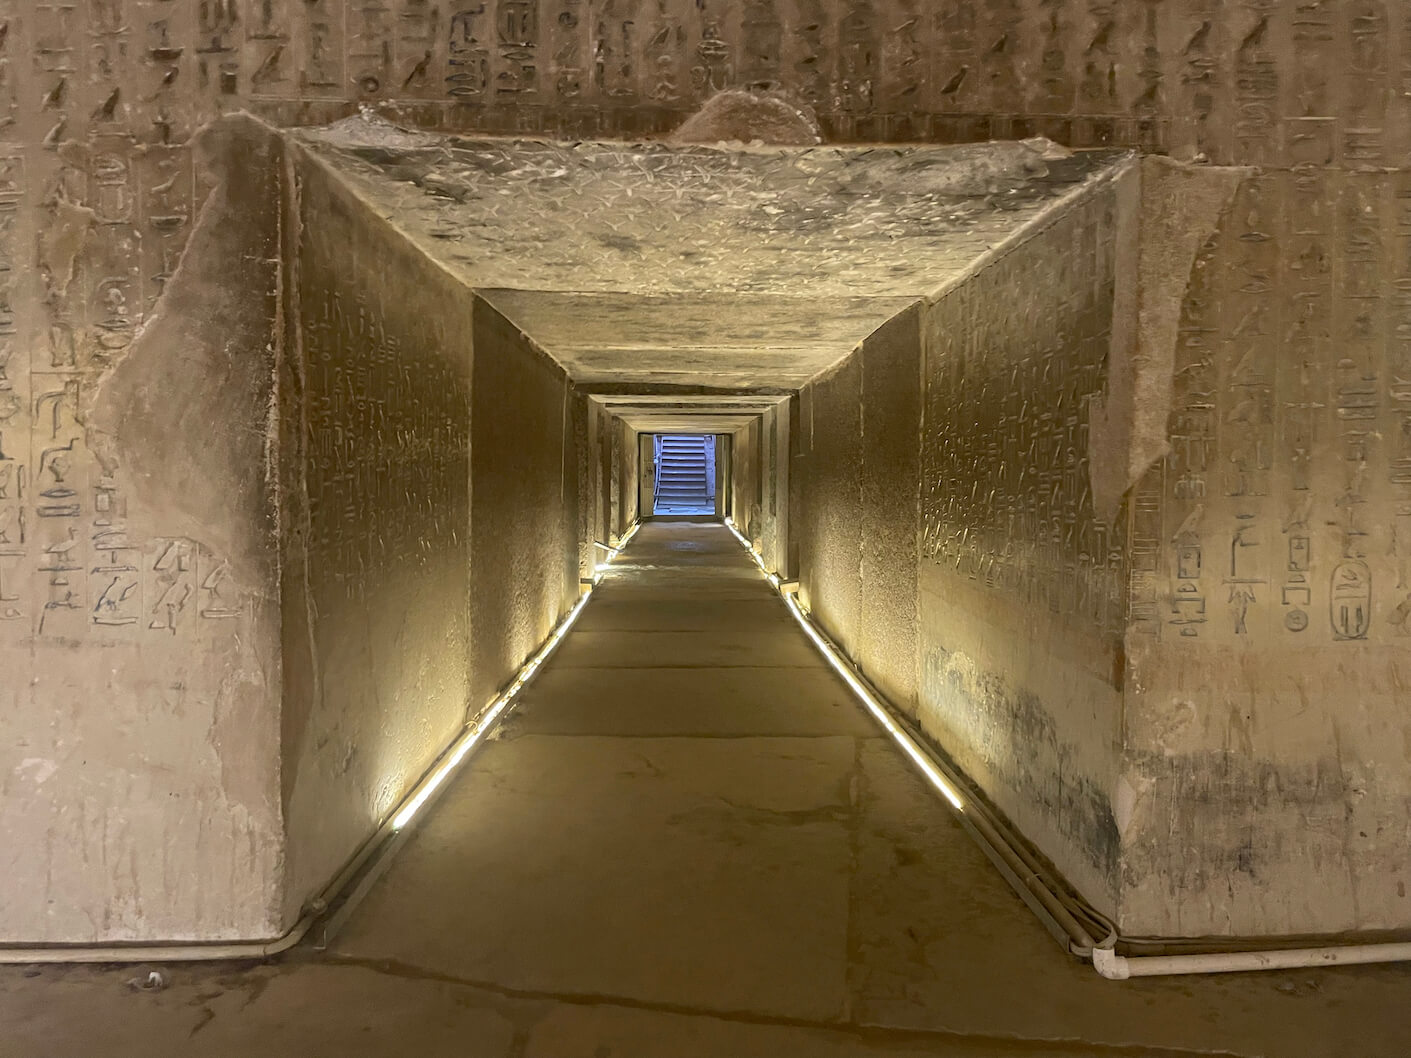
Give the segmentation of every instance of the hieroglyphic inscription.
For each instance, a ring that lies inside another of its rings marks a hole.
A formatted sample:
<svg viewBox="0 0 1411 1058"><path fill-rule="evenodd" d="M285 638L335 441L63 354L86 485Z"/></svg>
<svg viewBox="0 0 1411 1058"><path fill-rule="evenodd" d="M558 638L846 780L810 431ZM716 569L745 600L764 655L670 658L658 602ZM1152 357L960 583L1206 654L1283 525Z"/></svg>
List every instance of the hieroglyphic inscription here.
<svg viewBox="0 0 1411 1058"><path fill-rule="evenodd" d="M1371 167L1397 164L1411 143L1411 12L1382 0L1131 0L945 0L929 5L910 0L606 0L292 0L208 0L186 5L163 0L35 0L28 55L7 63L0 79L0 110L16 114L21 67L37 82L29 93L51 121L38 135L53 144L77 141L104 124L144 138L155 128L163 142L182 143L203 117L240 100L323 103L407 100L403 118L431 124L481 123L495 128L548 129L565 118L544 108L558 102L612 113L591 122L598 128L642 131L660 129L664 112L686 114L722 87L781 85L815 106L832 135L864 139L974 139L1043 133L1079 146L1150 145L1214 161Z"/></svg>
<svg viewBox="0 0 1411 1058"><path fill-rule="evenodd" d="M0 549L14 550L22 531L30 553L0 561L0 612L15 609L16 584L73 589L89 606L92 583L51 584L63 572L44 556L85 552L86 570L112 561L89 532L49 531L76 516L95 532L98 496L121 507L121 474L96 466L80 435L79 413L97 377L123 358L175 271L205 191L187 139L218 108L254 101L408 100L407 121L476 122L491 108L522 111L522 129L542 127L553 107L620 115L588 126L621 133L661 124L647 109L686 113L723 86L781 84L820 109L831 136L968 139L1042 132L1076 144L1157 144L1178 154L1289 167L1265 202L1247 201L1227 254L1236 310L1186 311L1183 338L1210 342L1211 360L1181 363L1159 543L1174 564L1175 536L1196 503L1206 505L1186 535L1183 613L1203 609L1208 622L1179 624L1184 634L1257 627L1266 606L1279 615L1270 628L1358 636L1357 607L1332 609L1334 567L1351 562L1338 583L1345 597L1369 587L1371 626L1411 631L1411 394L1407 188L1387 193L1376 170L1403 164L1411 144L1411 11L1383 0L1180 0L1169 2L908 0L649 0L210 0L188 5L162 0L0 0L0 141L16 146L0 162L0 524ZM1220 555L1238 538L1260 563L1256 584L1239 584ZM1325 177L1326 166L1369 173L1366 185ZM1385 541L1371 511L1396 503ZM1341 453L1335 467L1314 455L1331 444Z"/></svg>
<svg viewBox="0 0 1411 1058"><path fill-rule="evenodd" d="M322 96L344 98L351 94L345 78L345 53L343 6L332 0L303 0L303 17L299 20L298 53L300 95L316 98Z"/></svg>
<svg viewBox="0 0 1411 1058"><path fill-rule="evenodd" d="M547 27L548 37L548 56L552 78L553 91L559 100L576 100L585 91L587 38L590 23L583 0L560 0Z"/></svg>
<svg viewBox="0 0 1411 1058"><path fill-rule="evenodd" d="M1392 523L1389 547L1393 566L1389 620L1398 635L1411 637L1411 175L1402 172L1392 178L1392 221L1390 227L1390 281L1388 362L1387 366L1389 407L1392 428L1386 438L1388 483L1391 490Z"/></svg>
<svg viewBox="0 0 1411 1058"><path fill-rule="evenodd" d="M445 55L447 44L442 7L431 0L401 0L395 6L395 69L393 82L385 88L390 95L413 98L436 98L441 92L444 79Z"/></svg>
<svg viewBox="0 0 1411 1058"><path fill-rule="evenodd" d="M1127 522L1108 526L1094 516L1087 467L1087 403L1102 386L1112 306L1114 201L1110 191L1097 194L1013 254L1003 257L938 302L927 325L923 450L923 557L1030 607L1079 618L1101 631L1119 628L1127 610ZM1151 583L1150 597L1141 601L1149 620L1156 620L1155 577L1160 556L1159 522L1136 517L1131 532L1131 561ZM1159 515L1159 493L1142 493L1134 500L1143 515ZM1045 294L1020 300L1005 295L1022 273L1029 288Z"/></svg>
<svg viewBox="0 0 1411 1058"><path fill-rule="evenodd" d="M324 274L308 275L302 301L310 439L307 453L311 564L316 565L316 592L331 591L348 598L361 596L382 570L415 568L463 530L454 517L456 503L464 500L467 452L465 392L446 361L438 357L445 341L428 315L404 318L401 330L389 327L380 308L364 296L347 294ZM201 583L212 595L206 606L219 608L220 577L212 572Z"/></svg>
<svg viewBox="0 0 1411 1058"><path fill-rule="evenodd" d="M1164 492L1166 627L1184 637L1298 636L1299 641L1357 642L1388 634L1408 634L1411 598L1406 542L1411 538L1411 435L1406 360L1411 301L1407 296L1411 226L1403 176L1302 167L1246 180L1221 233L1202 249L1182 313Z"/></svg>
<svg viewBox="0 0 1411 1058"><path fill-rule="evenodd" d="M0 622L24 619L29 592L23 582L29 571L29 498L28 493L30 425L29 364L23 356L17 357L18 343L16 306L20 273L19 208L26 189L24 158L16 154L0 156Z"/></svg>
<svg viewBox="0 0 1411 1058"><path fill-rule="evenodd" d="M487 13L486 0L458 0L452 5L449 21L447 92L454 100L468 101L483 96L489 87L490 75L490 54L488 48L490 17Z"/></svg>
<svg viewBox="0 0 1411 1058"><path fill-rule="evenodd" d="M374 97L391 90L394 76L394 59L397 36L394 30L394 12L391 0L351 0L346 7L349 77L358 96L364 98Z"/></svg>
<svg viewBox="0 0 1411 1058"><path fill-rule="evenodd" d="M697 21L698 35L694 45L694 60L690 75L693 98L706 99L718 90L732 86L735 82L735 52L724 34L720 9L702 5Z"/></svg>

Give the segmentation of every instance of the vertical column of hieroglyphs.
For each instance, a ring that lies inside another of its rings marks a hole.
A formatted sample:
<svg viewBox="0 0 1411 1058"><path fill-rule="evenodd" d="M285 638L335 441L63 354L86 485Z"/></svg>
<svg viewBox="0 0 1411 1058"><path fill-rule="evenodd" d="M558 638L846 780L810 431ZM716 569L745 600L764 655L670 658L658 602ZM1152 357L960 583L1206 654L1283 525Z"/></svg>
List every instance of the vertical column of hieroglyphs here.
<svg viewBox="0 0 1411 1058"><path fill-rule="evenodd" d="M299 97L303 99L345 99L353 96L354 88L348 81L345 50L348 7L346 0L300 0L301 9L297 22L298 31L295 42L298 68L297 79Z"/></svg>
<svg viewBox="0 0 1411 1058"><path fill-rule="evenodd" d="M1132 86L1126 99L1132 126L1123 136L1124 142L1134 146L1154 148L1164 145L1168 138L1166 126L1170 116L1168 78L1165 70L1166 50L1162 34L1162 15L1171 5L1165 0L1141 0L1129 6L1135 16L1139 12L1139 27L1131 38L1128 54L1135 54L1136 60L1132 66L1136 73L1136 84Z"/></svg>
<svg viewBox="0 0 1411 1058"><path fill-rule="evenodd" d="M830 99L829 74L826 64L825 43L830 23L829 10L825 0L783 0L787 5L784 15L785 23L793 28L783 39L781 80L788 89L797 93L802 100L820 112L826 109Z"/></svg>
<svg viewBox="0 0 1411 1058"><path fill-rule="evenodd" d="M1388 354L1390 350L1388 286L1393 217L1389 215L1391 181L1375 169L1387 163L1385 125L1390 84L1389 25L1385 5L1375 0L1350 0L1342 14L1347 63L1340 119L1339 163L1348 172L1337 193L1339 240L1334 286L1335 403L1343 470L1337 486L1343 532L1341 552L1330 576L1328 617L1335 641L1385 638L1385 623L1373 633L1373 622L1386 622L1398 601L1387 558L1395 542L1390 533L1395 519L1386 471L1397 424L1391 412Z"/></svg>
<svg viewBox="0 0 1411 1058"><path fill-rule="evenodd" d="M880 71L878 61L880 24L874 0L842 0L838 16L836 43L834 48L833 101L835 133L847 139L875 138L869 119L876 111L875 102Z"/></svg>
<svg viewBox="0 0 1411 1058"><path fill-rule="evenodd" d="M1234 286L1222 300L1220 316L1223 345L1219 376L1221 413L1216 424L1216 443L1221 459L1215 481L1220 499L1213 525L1223 550L1218 556L1223 610L1217 628L1223 635L1249 636L1253 606L1267 613L1274 565L1272 553L1277 531L1272 500L1274 455L1274 385L1282 323L1279 299L1283 268L1280 223L1282 178L1268 173L1249 182L1236 214L1236 225L1228 252L1233 256Z"/></svg>
<svg viewBox="0 0 1411 1058"><path fill-rule="evenodd" d="M590 17L585 0L555 0L549 5L545 28L545 44L548 74L545 82L550 106L575 107L588 88L588 77Z"/></svg>
<svg viewBox="0 0 1411 1058"><path fill-rule="evenodd" d="M1284 100L1284 156L1288 163L1301 169L1331 165L1335 160L1337 112L1333 96L1338 81L1331 76L1341 59L1337 41L1336 8L1328 3L1300 3L1290 19L1291 60L1288 65L1288 88Z"/></svg>
<svg viewBox="0 0 1411 1058"><path fill-rule="evenodd" d="M1411 637L1411 172L1403 171L1394 176L1392 206L1389 321L1390 335L1386 392L1389 399L1391 429L1386 441L1393 517L1389 547L1394 564L1394 576L1390 598L1388 620L1397 637Z"/></svg>
<svg viewBox="0 0 1411 1058"><path fill-rule="evenodd" d="M659 1L644 13L645 22L643 32L644 50L642 74L645 97L655 107L678 108L690 94L690 64L688 60L688 33L677 5Z"/></svg>
<svg viewBox="0 0 1411 1058"><path fill-rule="evenodd" d="M189 139L218 96L236 93L241 42L232 0L192 6L164 0L38 0L19 12L12 2L0 18L5 145L0 155L0 255L6 287L0 349L0 614L19 635L39 635L56 642L91 637L129 639L142 634L182 634L202 618L219 621L238 612L223 592L224 563L188 540L138 534L129 528L129 491L116 450L90 451L86 414L100 380L123 360L177 267L197 206Z"/></svg>
<svg viewBox="0 0 1411 1058"><path fill-rule="evenodd" d="M223 102L233 102L246 87L240 68L248 50L246 32L236 0L216 0L200 5L177 5L165 0L138 0L129 18L146 34L146 46L134 72L135 96L129 115L130 139L138 171L144 319L161 310L159 300L178 267L201 204L210 190L208 177L197 170L191 147L192 136ZM190 635L204 624L212 634L235 634L223 624L240 616L245 605L229 584L225 556L213 555L196 540L160 536L134 543L143 548L140 629L152 634ZM121 466L103 464L115 484L121 485ZM171 412L175 415L181 395L171 394Z"/></svg>
<svg viewBox="0 0 1411 1058"><path fill-rule="evenodd" d="M251 5L244 21L243 74L241 90L249 95L291 99L296 96L296 66L293 48L293 26L291 22L291 4L297 0L259 0Z"/></svg>
<svg viewBox="0 0 1411 1058"><path fill-rule="evenodd" d="M346 0L344 17L345 23L347 93L355 99L375 99L389 87L394 77L394 51L396 40L393 26L394 16L391 0Z"/></svg>
<svg viewBox="0 0 1411 1058"><path fill-rule="evenodd" d="M540 41L539 0L499 0L496 23L494 88L497 100L521 107L537 104L540 90L538 50Z"/></svg>
<svg viewBox="0 0 1411 1058"><path fill-rule="evenodd" d="M1085 0L1081 19L1077 19L1076 55L1069 58L1070 69L1076 64L1076 90L1072 95L1068 108L1058 112L1084 116L1090 119L1086 124L1075 118L1074 127L1065 141L1092 145L1109 142L1113 138L1107 130L1111 127L1113 117L1123 111L1123 102L1131 87L1123 79L1129 77L1128 6L1108 0Z"/></svg>
<svg viewBox="0 0 1411 1058"><path fill-rule="evenodd" d="M1281 239L1286 262L1283 270L1285 315L1280 332L1284 339L1283 367L1277 371L1274 412L1279 418L1279 434L1274 451L1275 477L1286 500L1280 515L1282 538L1276 545L1273 567L1279 584L1269 593L1277 602L1280 622L1287 633L1302 634L1315 618L1315 591L1321 596L1321 587L1314 582L1312 567L1315 529L1314 453L1323 433L1322 422L1328 403L1326 371L1321 362L1331 340L1332 296L1333 212L1324 200L1324 187L1330 182L1325 171L1304 166L1283 180L1287 189Z"/></svg>
<svg viewBox="0 0 1411 1058"><path fill-rule="evenodd" d="M1030 14L1032 21L1030 30L1035 40L1035 66L1033 75L1028 81L1023 110L1036 115L1065 115L1073 113L1076 100L1076 79L1070 67L1070 54L1088 50L1079 44L1079 30L1082 24L1074 3L1055 3L1037 6ZM1099 27L1088 46L1096 55L1110 45L1111 29Z"/></svg>
<svg viewBox="0 0 1411 1058"><path fill-rule="evenodd" d="M21 92L24 81L18 70L24 50L16 19L19 0L0 0L0 623L1 630L25 619L31 601L28 581L29 516L26 491L29 461L29 406L31 398L28 357L20 351L23 341L19 314L25 295L27 267L22 249L28 240L28 210L30 195L27 167L21 141Z"/></svg>
<svg viewBox="0 0 1411 1058"><path fill-rule="evenodd" d="M83 637L89 619L87 564L97 554L90 541L95 506L90 491L91 463L81 424L81 404L97 372L90 369L84 289L92 280L84 252L93 233L93 264L115 251L131 209L128 158L107 143L84 144L92 114L95 133L101 133L102 112L93 113L94 92L88 64L107 60L99 48L116 42L102 31L112 27L111 12L94 7L91 25L85 8L71 2L42 2L34 5L30 55L35 74L29 106L39 112L24 124L43 133L40 151L30 151L33 175L40 180L38 248L41 300L28 337L30 434L25 463L16 469L25 479L25 538L31 587L24 605L32 622L29 630L41 635ZM89 197L103 183L104 205L99 210ZM125 621L131 595L113 617Z"/></svg>
<svg viewBox="0 0 1411 1058"><path fill-rule="evenodd" d="M1233 79L1230 38L1234 0L1192 0L1185 4L1165 5L1164 49L1171 66L1167 99L1168 119L1167 140L1168 148L1182 157L1226 160L1227 131L1233 122L1230 96Z"/></svg>
<svg viewBox="0 0 1411 1058"><path fill-rule="evenodd" d="M934 115L931 125L934 137L945 143L987 138L988 122L977 125L974 120L982 77L979 71L981 40L975 4L964 0L940 0L931 10L933 48L929 64L930 83L926 100L927 109Z"/></svg>
<svg viewBox="0 0 1411 1058"><path fill-rule="evenodd" d="M1367 559L1378 542L1371 539L1382 513L1372 501L1380 491L1375 470L1382 445L1379 428L1385 331L1380 286L1382 235L1377 178L1349 173L1330 185L1335 201L1337 234L1334 276L1332 382L1333 386L1331 447L1341 464L1326 479L1333 510L1324 512L1339 526L1338 552L1332 556L1327 613L1334 641L1367 640L1372 627L1374 598L1387 586L1376 584Z"/></svg>
<svg viewBox="0 0 1411 1058"><path fill-rule="evenodd" d="M929 138L929 128L923 117L930 58L932 20L929 6L919 0L893 0L881 28L882 36L879 61L878 88L875 93L878 111L886 117L885 124L879 123L872 131L874 138L892 140L923 140Z"/></svg>
<svg viewBox="0 0 1411 1058"><path fill-rule="evenodd" d="M1401 158L1401 169L1389 178L1391 217L1388 261L1389 331L1386 391L1389 405L1387 448L1393 519L1389 546L1395 567L1389 611L1390 626L1399 637L1411 636L1411 170L1406 161L1411 155L1411 37L1411 12L1402 11L1400 25L1391 27L1387 36L1389 54L1399 57L1388 65L1389 98L1400 101L1400 107L1388 114L1387 160Z"/></svg>
<svg viewBox="0 0 1411 1058"><path fill-rule="evenodd" d="M1246 16L1235 23L1241 27L1234 35L1235 58L1233 142L1234 157L1245 164L1262 165L1272 164L1278 160L1280 121L1280 71L1275 58L1279 29L1285 20L1280 10L1281 0L1246 0L1240 5L1240 14Z"/></svg>
<svg viewBox="0 0 1411 1058"><path fill-rule="evenodd" d="M634 105L638 98L638 70L641 24L641 0L605 0L592 14L592 83L599 105L614 108Z"/></svg>
<svg viewBox="0 0 1411 1058"><path fill-rule="evenodd" d="M989 138L1008 138L1012 133L1012 115L1018 109L1022 91L1018 57L1026 42L1021 16L1022 9L1018 0L995 0L995 3L978 4L977 27L979 48L976 92L973 98L978 112L990 116Z"/></svg>
<svg viewBox="0 0 1411 1058"><path fill-rule="evenodd" d="M150 581L164 575L151 568L164 560L158 555L144 555L141 543L127 533L128 495L113 459L92 460L83 453L81 415L100 376L126 354L151 296L154 303L160 292L146 289L163 281L142 276L143 211L140 156L127 117L132 108L123 98L136 79L136 34L123 0L88 6L88 32L81 38L91 54L73 102L83 99L89 122L82 146L57 145L59 156L74 160L76 202L53 206L58 211L81 204L88 212L86 237L74 262L66 312L51 319L51 334L46 391L35 395L37 437L43 447L36 467L41 485L38 510L41 525L81 520L49 531L51 560L43 571L48 577L48 596L37 629L57 635L80 635L78 615L67 608L74 599L83 600L87 620L106 635L134 633L144 625L175 631L189 601L192 616L195 611L194 561L184 561L176 578L183 581L153 614L142 614L143 587L159 588ZM75 487L86 475L88 487L66 497L54 467L68 462ZM66 434L60 392L71 394L76 419ZM87 590L76 590L77 568L87 562ZM75 543L62 560L53 547L66 547L64 536ZM140 584L140 567L146 566L148 584ZM41 412L43 402L53 398L52 411Z"/></svg>
<svg viewBox="0 0 1411 1058"><path fill-rule="evenodd" d="M449 43L448 20L443 11L443 5L435 0L396 0L392 4L393 24L390 31L394 39L392 67L394 71L391 83L383 86L385 92L396 97L412 99L443 99L447 88L446 56Z"/></svg>
<svg viewBox="0 0 1411 1058"><path fill-rule="evenodd" d="M1173 632L1189 639L1198 638L1208 619L1210 586L1206 578L1206 510L1215 430L1218 344L1220 340L1213 303L1219 288L1209 282L1211 272L1204 267L1197 269L1182 308L1173 367L1172 409L1169 421L1170 452L1164 468L1154 468L1137 490L1143 504L1150 504L1150 492L1165 480L1167 520L1173 528L1169 541L1174 553L1166 619ZM1161 618L1151 606L1136 630L1152 635L1159 635ZM1152 568L1147 590L1155 591L1155 576ZM1214 254L1213 244L1201 250L1204 258ZM1154 531L1159 535L1163 529L1158 517ZM1159 555L1161 540L1157 537L1154 558Z"/></svg>
<svg viewBox="0 0 1411 1058"><path fill-rule="evenodd" d="M687 23L693 53L688 100L704 100L716 92L735 85L738 56L732 41L735 35L731 31L731 10L727 0L706 0L696 5L694 22Z"/></svg>

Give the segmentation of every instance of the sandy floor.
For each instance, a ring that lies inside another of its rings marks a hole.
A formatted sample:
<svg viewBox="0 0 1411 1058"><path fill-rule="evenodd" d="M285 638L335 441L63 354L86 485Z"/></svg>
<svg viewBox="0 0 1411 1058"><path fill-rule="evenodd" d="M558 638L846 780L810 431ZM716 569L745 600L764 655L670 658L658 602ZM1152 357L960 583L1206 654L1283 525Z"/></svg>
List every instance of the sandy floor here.
<svg viewBox="0 0 1411 1058"><path fill-rule="evenodd" d="M723 528L678 521L644 526L500 736L470 761L327 952L300 951L268 965L168 965L163 990L134 989L137 968L0 968L0 1056L111 1056L458 1055L515 1058L971 1056L1231 1055L1306 1058L1411 1056L1411 966L1109 982L1062 952L998 876L953 817L869 723Z"/></svg>

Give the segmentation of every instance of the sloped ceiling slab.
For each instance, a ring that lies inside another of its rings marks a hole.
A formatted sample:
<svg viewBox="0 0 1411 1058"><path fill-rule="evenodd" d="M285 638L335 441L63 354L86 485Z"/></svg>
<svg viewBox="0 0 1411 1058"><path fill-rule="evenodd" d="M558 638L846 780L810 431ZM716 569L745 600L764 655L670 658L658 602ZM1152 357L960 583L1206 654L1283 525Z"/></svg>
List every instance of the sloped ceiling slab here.
<svg viewBox="0 0 1411 1058"><path fill-rule="evenodd" d="M1128 162L1126 152L1069 153L1044 141L939 147L837 148L721 148L387 135L358 118L300 135L307 148L433 259L496 305L579 381L794 388L838 360L900 309L954 281L983 256Z"/></svg>

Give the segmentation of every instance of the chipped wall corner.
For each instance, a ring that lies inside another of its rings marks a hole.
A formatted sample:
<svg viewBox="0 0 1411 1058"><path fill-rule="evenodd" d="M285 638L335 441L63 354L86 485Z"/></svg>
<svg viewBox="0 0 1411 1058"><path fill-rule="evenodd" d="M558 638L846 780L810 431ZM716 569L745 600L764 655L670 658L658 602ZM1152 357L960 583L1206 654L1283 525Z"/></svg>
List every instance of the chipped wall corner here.
<svg viewBox="0 0 1411 1058"><path fill-rule="evenodd" d="M1181 306L1200 247L1214 234L1241 181L1253 174L1253 169L1190 164L1159 156L1145 156L1118 178L1115 289L1106 383L1091 412L1088 440L1088 465L1095 514L1110 526L1119 516L1122 500L1147 470L1168 452L1168 420Z"/></svg>

